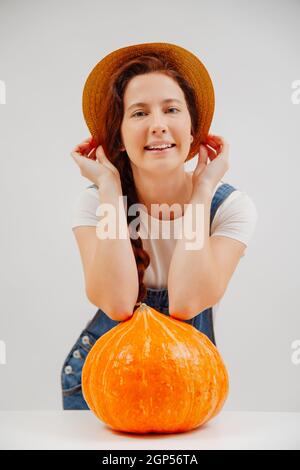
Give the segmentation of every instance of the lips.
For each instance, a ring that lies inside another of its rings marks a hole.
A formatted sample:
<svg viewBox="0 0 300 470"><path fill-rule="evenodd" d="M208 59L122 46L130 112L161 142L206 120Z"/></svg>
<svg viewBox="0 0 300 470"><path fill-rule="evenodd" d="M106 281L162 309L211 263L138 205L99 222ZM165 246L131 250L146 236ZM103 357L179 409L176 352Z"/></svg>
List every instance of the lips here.
<svg viewBox="0 0 300 470"><path fill-rule="evenodd" d="M145 147L144 146L145 151L156 153L161 153L172 150L176 145L174 144L173 143L171 147L169 147L162 149L149 149Z"/></svg>

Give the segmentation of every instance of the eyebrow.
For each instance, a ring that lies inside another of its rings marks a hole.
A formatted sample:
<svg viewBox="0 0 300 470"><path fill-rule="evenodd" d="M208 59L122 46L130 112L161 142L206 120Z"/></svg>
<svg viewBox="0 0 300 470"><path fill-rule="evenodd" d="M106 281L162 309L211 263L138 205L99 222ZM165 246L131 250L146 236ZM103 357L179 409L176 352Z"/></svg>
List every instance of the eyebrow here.
<svg viewBox="0 0 300 470"><path fill-rule="evenodd" d="M138 102L133 104L127 108L128 111L133 108L135 107L142 106L146 106L147 104L148 103ZM163 100L162 103L175 102L177 102L181 104L183 103L179 100L174 98L170 98Z"/></svg>

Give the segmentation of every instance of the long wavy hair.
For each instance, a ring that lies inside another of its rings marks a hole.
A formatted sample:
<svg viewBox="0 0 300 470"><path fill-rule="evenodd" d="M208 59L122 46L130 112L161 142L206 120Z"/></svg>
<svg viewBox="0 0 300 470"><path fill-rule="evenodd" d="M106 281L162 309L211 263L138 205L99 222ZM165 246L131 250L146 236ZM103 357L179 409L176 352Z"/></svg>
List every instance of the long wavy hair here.
<svg viewBox="0 0 300 470"><path fill-rule="evenodd" d="M140 56L128 62L115 73L111 78L110 86L107 92L105 102L103 103L105 120L98 125L101 126L102 134L106 136L106 141L109 159L113 163L120 173L122 190L123 196L127 196L127 208L131 207L131 205L140 203L135 184L130 160L126 151L121 151L122 143L120 130L123 118L124 108L124 94L129 81L135 76L149 73L158 72L166 75L174 79L182 89L191 118L191 132L194 136L197 125L198 113L194 91L193 89L176 68L158 53L152 53ZM131 242L137 266L139 283L139 291L135 308L145 299L147 292L146 287L143 282L144 274L150 262L150 256L143 247L143 243L140 237L134 239L130 237ZM128 215L127 209L127 225L136 217ZM140 222L138 218L137 232L140 227Z"/></svg>

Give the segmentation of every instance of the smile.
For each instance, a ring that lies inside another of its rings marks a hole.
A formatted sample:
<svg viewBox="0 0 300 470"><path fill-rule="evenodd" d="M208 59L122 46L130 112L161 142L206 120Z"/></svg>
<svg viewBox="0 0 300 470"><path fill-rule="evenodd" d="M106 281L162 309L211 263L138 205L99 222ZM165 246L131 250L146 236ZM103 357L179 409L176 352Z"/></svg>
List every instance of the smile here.
<svg viewBox="0 0 300 470"><path fill-rule="evenodd" d="M146 152L157 154L162 154L172 151L175 146L172 146L172 147L161 149L156 149L148 150L150 149L145 149Z"/></svg>

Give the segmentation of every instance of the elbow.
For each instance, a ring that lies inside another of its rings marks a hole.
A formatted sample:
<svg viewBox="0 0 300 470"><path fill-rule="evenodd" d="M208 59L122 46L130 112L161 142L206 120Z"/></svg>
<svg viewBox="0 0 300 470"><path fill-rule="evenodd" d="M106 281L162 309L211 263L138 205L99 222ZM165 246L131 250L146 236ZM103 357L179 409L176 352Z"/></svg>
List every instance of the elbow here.
<svg viewBox="0 0 300 470"><path fill-rule="evenodd" d="M221 297L218 292L208 297L199 296L195 299L190 299L186 301L186 302L182 300L178 302L170 302L169 311L170 317L181 320L189 320L193 318L203 312L207 309L213 306L218 303Z"/></svg>
<svg viewBox="0 0 300 470"><path fill-rule="evenodd" d="M191 305L190 302L169 302L169 313L170 317L179 320L187 320L191 318L193 318L193 314L194 310Z"/></svg>
<svg viewBox="0 0 300 470"><path fill-rule="evenodd" d="M133 308L131 309L124 309L118 310L113 308L109 309L108 307L105 312L109 318L110 317L113 321L121 322L129 320L132 317L133 313Z"/></svg>
<svg viewBox="0 0 300 470"><path fill-rule="evenodd" d="M107 301L104 299L100 299L90 295L87 295L89 301L108 316L110 318L114 321L122 322L128 320L133 315L133 311L135 303L131 303L125 302L116 304L109 300Z"/></svg>
<svg viewBox="0 0 300 470"><path fill-rule="evenodd" d="M169 309L170 315L170 317L175 319L182 320L189 320L193 318L204 311L207 307L203 305L205 304L197 305L186 304L182 307L172 307Z"/></svg>
<svg viewBox="0 0 300 470"><path fill-rule="evenodd" d="M195 316L200 313L199 308L191 306L190 304L182 304L182 306L170 306L169 309L169 314L171 318L184 321L184 320L188 320L193 318Z"/></svg>

